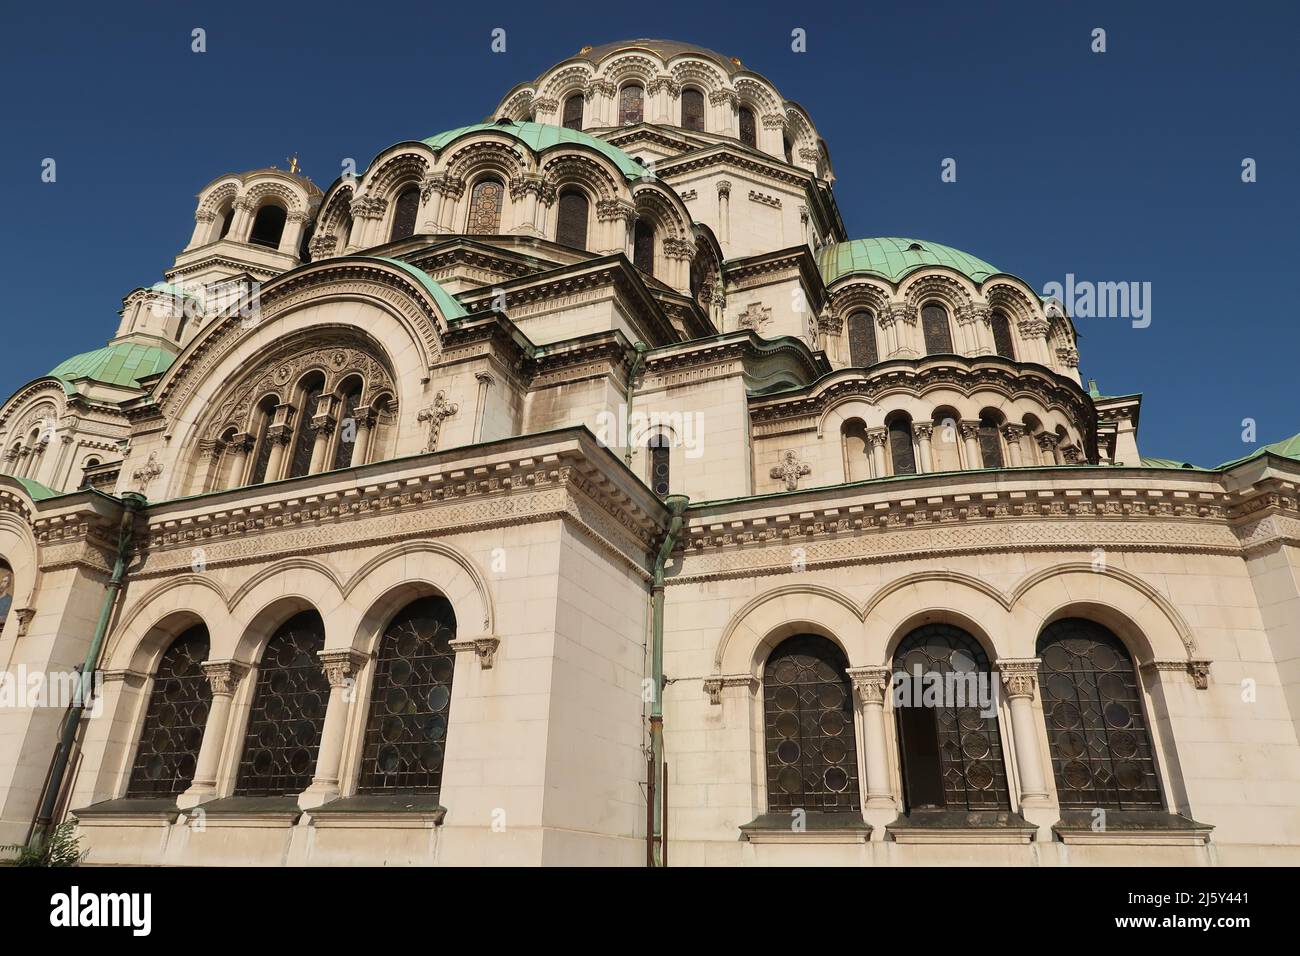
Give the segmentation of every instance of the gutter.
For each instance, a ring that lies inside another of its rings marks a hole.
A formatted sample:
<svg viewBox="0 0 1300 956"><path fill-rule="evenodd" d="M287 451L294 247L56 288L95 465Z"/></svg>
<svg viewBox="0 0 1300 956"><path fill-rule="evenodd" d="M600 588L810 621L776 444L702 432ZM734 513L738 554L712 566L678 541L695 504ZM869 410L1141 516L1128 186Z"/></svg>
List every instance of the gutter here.
<svg viewBox="0 0 1300 956"><path fill-rule="evenodd" d="M632 366L628 376L625 403L625 449L624 462L630 468L632 463L633 451L631 444L631 416L636 378L644 363L648 347L644 341L637 341L634 345L635 354Z"/></svg>
<svg viewBox="0 0 1300 956"><path fill-rule="evenodd" d="M33 850L38 849L44 841L51 826L65 783L65 777L76 743L77 736L85 706L91 692L93 675L98 666L110 620L125 583L127 563L133 551L133 528L135 516L144 510L148 501L142 493L126 492L119 498L122 507L116 559L111 577L105 587L104 597L96 627L80 675L80 691L65 714L58 747L54 755L48 780L29 834L28 845Z"/></svg>
<svg viewBox="0 0 1300 956"><path fill-rule="evenodd" d="M662 696L665 683L663 670L664 578L665 566L679 540L684 524L683 514L689 505L689 498L681 495L672 495L664 500L671 517L653 569L652 598L653 602L652 677L654 684L650 721L651 741L651 755L653 775L649 796L653 806L651 830L646 836L650 846L650 865L662 867L666 863L663 808L666 802L663 789L666 775L663 747L663 719Z"/></svg>

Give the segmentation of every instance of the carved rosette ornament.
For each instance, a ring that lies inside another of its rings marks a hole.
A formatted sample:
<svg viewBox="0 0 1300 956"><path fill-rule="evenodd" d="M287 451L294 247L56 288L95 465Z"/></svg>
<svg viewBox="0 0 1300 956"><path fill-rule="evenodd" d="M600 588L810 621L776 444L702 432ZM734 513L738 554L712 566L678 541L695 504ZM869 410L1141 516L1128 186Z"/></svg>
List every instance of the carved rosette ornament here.
<svg viewBox="0 0 1300 956"><path fill-rule="evenodd" d="M1035 658L1032 659L1002 659L996 663L1009 699L1022 698L1033 700L1040 660Z"/></svg>
<svg viewBox="0 0 1300 956"><path fill-rule="evenodd" d="M234 696L240 682L249 670L248 666L235 661L208 661L201 664L203 672L207 678L214 695Z"/></svg>
<svg viewBox="0 0 1300 956"><path fill-rule="evenodd" d="M793 450L786 450L782 455L779 465L770 468L770 477L783 480L788 491L794 491L798 489L798 483L800 478L811 474L812 469L810 465L799 460L797 453Z"/></svg>

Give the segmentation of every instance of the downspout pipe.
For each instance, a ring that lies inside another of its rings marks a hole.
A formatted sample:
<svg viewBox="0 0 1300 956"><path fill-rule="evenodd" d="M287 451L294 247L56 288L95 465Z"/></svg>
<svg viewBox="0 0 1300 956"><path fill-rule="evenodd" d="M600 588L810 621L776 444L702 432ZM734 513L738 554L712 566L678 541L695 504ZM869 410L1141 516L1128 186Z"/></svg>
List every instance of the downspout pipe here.
<svg viewBox="0 0 1300 956"><path fill-rule="evenodd" d="M631 414L634 397L635 381L644 363L648 347L646 343L638 340L633 347L635 352L631 369L628 376L625 397L625 453L624 457L625 465L632 466L633 450L631 442Z"/></svg>
<svg viewBox="0 0 1300 956"><path fill-rule="evenodd" d="M110 619L124 585L127 565L133 550L133 528L136 515L144 510L148 500L142 494L127 492L120 497L122 508L115 563L110 579L106 585L98 621L80 675L80 692L65 715L59 743L51 769L50 776L28 840L29 847L35 850L43 843L53 822L53 816L64 786L64 779L74 748L79 727L92 686L93 676L98 666Z"/></svg>
<svg viewBox="0 0 1300 956"><path fill-rule="evenodd" d="M662 867L664 857L662 844L663 828L663 793L664 777L663 714L662 699L664 687L663 653L664 641L664 574L666 564L680 539L684 523L684 513L689 505L689 497L680 495L671 495L664 500L671 517L654 565L652 589L653 613L652 652L652 677L654 685L650 719L651 743L654 779L653 831L651 835L654 865Z"/></svg>

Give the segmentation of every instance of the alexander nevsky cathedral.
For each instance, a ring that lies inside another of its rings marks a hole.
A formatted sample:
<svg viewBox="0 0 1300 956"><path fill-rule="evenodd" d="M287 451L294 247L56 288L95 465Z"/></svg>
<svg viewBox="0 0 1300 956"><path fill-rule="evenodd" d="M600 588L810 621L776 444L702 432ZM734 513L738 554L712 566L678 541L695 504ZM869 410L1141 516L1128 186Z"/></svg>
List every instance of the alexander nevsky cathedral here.
<svg viewBox="0 0 1300 956"><path fill-rule="evenodd" d="M738 59L679 42L638 40L586 48L508 92L487 121L404 139L322 189L291 165L220 175L199 189L191 238L158 282L127 293L112 338L35 375L0 407L0 844L22 844L62 823L96 864L413 865L1107 865L1300 864L1300 435L1215 468L1141 456L1139 381L1084 385L1071 315L1009 271L928 238L855 238L836 205L831 154L810 113ZM60 679L93 688L79 703L53 699Z"/></svg>

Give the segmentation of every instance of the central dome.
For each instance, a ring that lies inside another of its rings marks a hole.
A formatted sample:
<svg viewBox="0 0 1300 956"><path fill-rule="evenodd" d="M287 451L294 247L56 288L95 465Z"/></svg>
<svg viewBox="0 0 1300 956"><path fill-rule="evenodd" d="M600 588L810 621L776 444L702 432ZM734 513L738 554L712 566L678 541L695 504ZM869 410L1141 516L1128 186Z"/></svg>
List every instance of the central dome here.
<svg viewBox="0 0 1300 956"><path fill-rule="evenodd" d="M709 59L732 74L739 72L743 69L738 59L724 56L716 52L700 46L683 42L659 39L640 38L601 44L584 48L571 59L583 59L595 65L614 53L625 52L630 49L641 48L654 53L665 61L680 55L694 55Z"/></svg>
<svg viewBox="0 0 1300 956"><path fill-rule="evenodd" d="M828 285L842 276L859 273L876 274L894 283L915 270L929 266L943 266L959 272L978 284L1002 272L992 265L963 251L937 243L901 237L882 237L854 240L825 247L817 257L823 279Z"/></svg>

